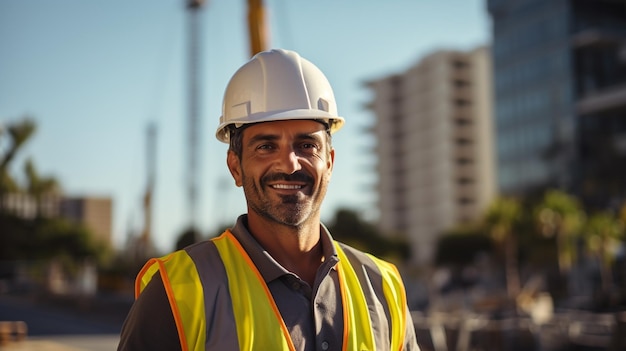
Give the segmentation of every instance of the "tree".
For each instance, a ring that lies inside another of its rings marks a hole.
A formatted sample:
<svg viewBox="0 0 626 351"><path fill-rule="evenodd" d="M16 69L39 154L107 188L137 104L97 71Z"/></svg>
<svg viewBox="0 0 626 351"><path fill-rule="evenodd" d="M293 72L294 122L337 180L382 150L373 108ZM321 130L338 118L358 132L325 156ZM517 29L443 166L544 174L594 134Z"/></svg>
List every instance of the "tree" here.
<svg viewBox="0 0 626 351"><path fill-rule="evenodd" d="M557 256L559 271L564 277L569 271L576 254L576 244L575 240L579 235L585 219L585 214L578 200L574 197L564 192L557 190L548 190L535 210L535 219L539 227L542 234L547 237L555 237L557 248Z"/></svg>
<svg viewBox="0 0 626 351"><path fill-rule="evenodd" d="M102 265L107 258L109 248L106 244L96 241L93 234L87 228L60 218L47 218L39 215L34 218L25 218L3 210L5 194L10 193L22 193L26 192L34 198L37 204L37 214L41 215L42 200L45 196L51 194L55 195L60 194L61 188L58 182L52 177L43 177L39 175L31 159L27 160L24 166L26 181L25 186L21 187L12 177L9 170L16 156L26 143L35 134L36 124L32 119L26 117L21 121L8 123L0 128L0 260L11 262L28 261L43 265L53 261L62 262L63 266L69 270L76 269L81 262L87 260L95 260Z"/></svg>
<svg viewBox="0 0 626 351"><path fill-rule="evenodd" d="M52 177L41 177L37 171L31 159L27 159L24 169L26 174L27 184L26 191L35 198L36 204L37 215L41 215L42 200L45 195L57 195L61 193L61 188L57 180Z"/></svg>
<svg viewBox="0 0 626 351"><path fill-rule="evenodd" d="M477 222L472 224L460 224L444 232L437 242L437 248L435 256L435 264L438 266L448 265L458 267L470 265L474 263L478 254L483 253L487 253L491 254L493 250L493 242L484 232L484 228Z"/></svg>
<svg viewBox="0 0 626 351"><path fill-rule="evenodd" d="M10 214L0 214L0 261L10 262L25 261L36 262L44 265L53 260L60 260L69 271L74 270L78 264L86 259L91 259L102 265L107 258L109 248L105 244L95 240L93 234L84 227L63 219L38 218L34 220L26 220Z"/></svg>
<svg viewBox="0 0 626 351"><path fill-rule="evenodd" d="M82 226L63 219L41 219L36 222L35 233L36 243L32 243L29 251L37 254L37 258L53 258L59 256L66 256L73 260L78 261L91 258L101 261L106 253L105 245L96 241L92 233L86 228Z"/></svg>
<svg viewBox="0 0 626 351"><path fill-rule="evenodd" d="M180 250L199 241L201 238L201 234L196 228L190 227L181 233L176 242L175 246L175 250Z"/></svg>
<svg viewBox="0 0 626 351"><path fill-rule="evenodd" d="M380 257L384 257L390 260L407 260L410 256L410 251L409 246L406 241L398 237L384 237L373 224L364 221L353 211L346 209L339 209L336 214L334 220L328 228L335 239Z"/></svg>
<svg viewBox="0 0 626 351"><path fill-rule="evenodd" d="M18 189L17 185L8 172L9 166L17 153L30 138L34 133L36 129L36 123L26 116L22 121L6 125L6 130L0 125L0 147L4 143L5 133L7 133L9 138L8 145L5 151L4 149L0 155L0 209L3 203L2 198L4 193L11 191L15 191Z"/></svg>
<svg viewBox="0 0 626 351"><path fill-rule="evenodd" d="M487 230L494 241L499 247L504 257L507 292L510 298L516 298L520 291L521 287L519 272L518 253L518 232L522 219L522 206L518 199L502 197L497 199L488 207L484 220L484 224Z"/></svg>
<svg viewBox="0 0 626 351"><path fill-rule="evenodd" d="M611 266L615 257L615 250L619 245L621 240L624 236L624 229L620 221L613 215L607 212L600 212L591 215L585 225L584 235L586 246L589 251L598 261L600 265L601 284L601 288L604 293L608 293L613 285L612 272Z"/></svg>

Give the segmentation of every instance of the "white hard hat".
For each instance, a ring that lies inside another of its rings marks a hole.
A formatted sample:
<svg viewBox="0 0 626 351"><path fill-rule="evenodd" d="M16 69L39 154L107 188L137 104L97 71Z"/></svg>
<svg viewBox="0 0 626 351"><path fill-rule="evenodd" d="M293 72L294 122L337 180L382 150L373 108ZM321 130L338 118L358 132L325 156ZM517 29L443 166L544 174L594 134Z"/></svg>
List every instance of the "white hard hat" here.
<svg viewBox="0 0 626 351"><path fill-rule="evenodd" d="M222 106L222 114L216 133L217 139L228 144L230 136L227 127L233 123L237 128L244 124L271 121L295 119L306 119L323 120L329 125L331 134L340 129L344 122L343 118L338 116L336 103L331 86L324 74L313 64L295 52L281 49L276 49L258 53L238 70L230 80L225 91Z"/></svg>

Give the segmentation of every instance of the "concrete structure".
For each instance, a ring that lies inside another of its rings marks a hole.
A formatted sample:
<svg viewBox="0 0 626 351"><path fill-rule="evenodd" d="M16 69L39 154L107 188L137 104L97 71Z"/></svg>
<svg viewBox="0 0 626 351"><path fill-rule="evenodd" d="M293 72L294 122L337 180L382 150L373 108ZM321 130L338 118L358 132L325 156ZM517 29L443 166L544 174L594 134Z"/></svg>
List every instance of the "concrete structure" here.
<svg viewBox="0 0 626 351"><path fill-rule="evenodd" d="M444 231L460 223L471 221L480 216L494 197L495 181L492 150L491 71L489 48L481 47L469 52L451 51L440 51L429 55L405 72L368 82L367 86L374 91L374 97L368 107L375 113L376 119L374 130L377 142L378 205L380 213L380 226L383 231L401 233L409 237L414 263L425 264L431 263L434 255L438 236Z"/></svg>
<svg viewBox="0 0 626 351"><path fill-rule="evenodd" d="M626 201L626 6L623 0L487 0L487 7L492 19L495 102L495 120L497 139L498 184L500 192L507 195L533 196L549 188L558 188L577 195L588 208L616 208Z"/></svg>
<svg viewBox="0 0 626 351"><path fill-rule="evenodd" d="M39 201L29 194L21 193L10 193L4 195L2 199L2 209L23 218L30 219L40 216L47 218L63 218L84 226L91 231L98 240L108 245L112 245L112 199L109 197L96 197L92 196L78 197L67 197L60 195L44 195Z"/></svg>
<svg viewBox="0 0 626 351"><path fill-rule="evenodd" d="M81 224L90 229L94 235L96 239L109 245L112 245L112 200L108 197L73 197L71 198L62 198L60 204L60 216L76 223Z"/></svg>

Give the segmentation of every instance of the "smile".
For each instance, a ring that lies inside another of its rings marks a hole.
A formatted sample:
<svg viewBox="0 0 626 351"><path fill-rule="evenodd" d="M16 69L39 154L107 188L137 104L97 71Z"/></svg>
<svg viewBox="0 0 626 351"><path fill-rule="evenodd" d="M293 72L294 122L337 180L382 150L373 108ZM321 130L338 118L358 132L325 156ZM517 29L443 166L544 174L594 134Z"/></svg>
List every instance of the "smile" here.
<svg viewBox="0 0 626 351"><path fill-rule="evenodd" d="M305 186L301 185L296 185L280 184L277 184L270 186L275 189L281 189L294 190L301 189Z"/></svg>

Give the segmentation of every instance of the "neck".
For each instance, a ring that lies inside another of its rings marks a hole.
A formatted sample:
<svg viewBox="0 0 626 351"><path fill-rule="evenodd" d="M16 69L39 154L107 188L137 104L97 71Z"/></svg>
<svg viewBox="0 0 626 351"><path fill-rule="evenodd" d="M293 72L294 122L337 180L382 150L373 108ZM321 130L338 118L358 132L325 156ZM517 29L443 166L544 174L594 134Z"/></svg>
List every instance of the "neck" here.
<svg viewBox="0 0 626 351"><path fill-rule="evenodd" d="M249 212L248 219L248 229L261 245L274 259L286 269L296 274L311 286L313 286L314 281L317 270L323 259L323 250L320 238L320 222L311 221L299 226L288 226L274 222L253 214Z"/></svg>

